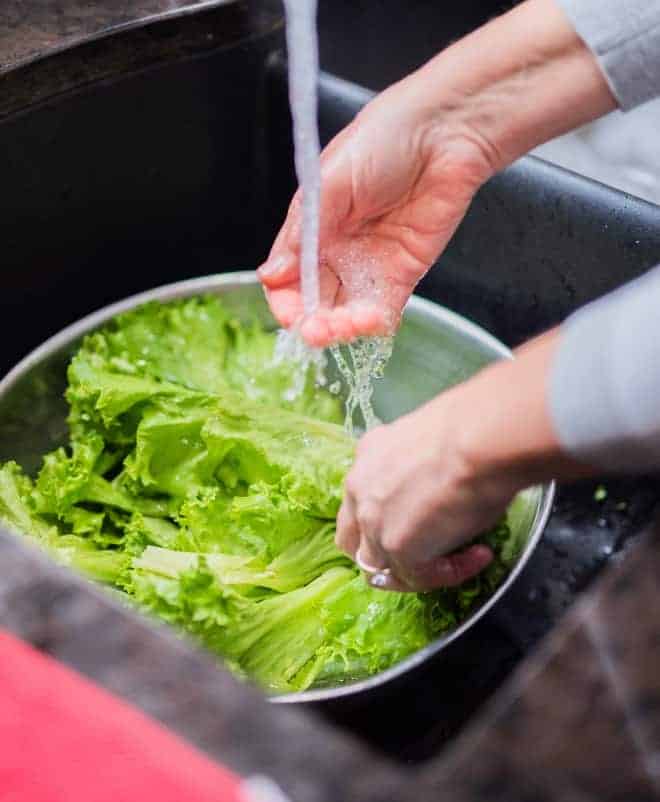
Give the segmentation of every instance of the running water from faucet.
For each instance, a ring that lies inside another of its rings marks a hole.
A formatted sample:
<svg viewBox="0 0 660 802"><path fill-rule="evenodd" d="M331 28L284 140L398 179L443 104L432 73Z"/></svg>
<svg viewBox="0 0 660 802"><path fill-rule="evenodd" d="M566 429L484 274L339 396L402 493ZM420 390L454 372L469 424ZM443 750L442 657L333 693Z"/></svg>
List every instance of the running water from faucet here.
<svg viewBox="0 0 660 802"><path fill-rule="evenodd" d="M320 299L318 262L320 214L320 149L317 118L319 63L317 30L316 26L317 0L284 0L288 59L289 96L293 127L295 164L301 195L302 219L301 240L300 275L304 317L308 317L318 310ZM290 361L299 365L296 381L286 392L289 401L303 392L309 368L314 368L317 383L325 384L326 360L321 350L308 348L296 327L279 332L275 352L275 362Z"/></svg>
<svg viewBox="0 0 660 802"><path fill-rule="evenodd" d="M316 24L317 0L284 0L289 72L289 93L293 127L296 171L302 196L301 265L300 273L304 313L306 317L317 311L319 304L319 283L318 268L321 178L320 173L320 149L317 119L319 64L317 28Z"/></svg>
<svg viewBox="0 0 660 802"><path fill-rule="evenodd" d="M284 0L288 57L289 95L293 126L296 171L301 193L302 218L300 272L304 316L308 317L318 310L320 303L319 266L319 244L321 181L320 148L318 128L318 96L319 62L316 16L318 0ZM330 349L346 387L346 429L353 434L354 410L360 408L366 429L371 428L379 422L374 413L372 403L373 379L381 377L392 350L392 338L361 338L346 346L347 360L337 344ZM298 381L286 393L291 399L302 392L310 366L315 370L317 383L325 384L326 358L321 350L309 348L295 328L279 333L274 361L294 361L299 364Z"/></svg>

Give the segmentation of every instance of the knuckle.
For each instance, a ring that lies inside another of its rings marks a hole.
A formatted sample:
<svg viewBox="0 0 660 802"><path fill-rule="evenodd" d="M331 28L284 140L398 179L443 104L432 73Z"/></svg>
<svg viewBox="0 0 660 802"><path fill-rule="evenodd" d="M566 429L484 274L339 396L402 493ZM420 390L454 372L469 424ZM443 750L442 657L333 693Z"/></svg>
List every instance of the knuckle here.
<svg viewBox="0 0 660 802"><path fill-rule="evenodd" d="M357 497L360 493L360 482L358 477L355 472L350 472L345 481L345 490L350 496Z"/></svg>
<svg viewBox="0 0 660 802"><path fill-rule="evenodd" d="M357 510L357 520L361 530L366 531L371 531L378 528L380 521L380 511L376 505L369 501L361 503Z"/></svg>
<svg viewBox="0 0 660 802"><path fill-rule="evenodd" d="M405 558L407 551L407 539L404 533L394 531L396 532L386 532L383 536L382 541L382 545L386 552L398 561L402 561L402 558Z"/></svg>
<svg viewBox="0 0 660 802"><path fill-rule="evenodd" d="M387 493L385 489L381 485L373 487L370 491L370 496L373 504L377 505L380 509L383 507L387 499Z"/></svg>

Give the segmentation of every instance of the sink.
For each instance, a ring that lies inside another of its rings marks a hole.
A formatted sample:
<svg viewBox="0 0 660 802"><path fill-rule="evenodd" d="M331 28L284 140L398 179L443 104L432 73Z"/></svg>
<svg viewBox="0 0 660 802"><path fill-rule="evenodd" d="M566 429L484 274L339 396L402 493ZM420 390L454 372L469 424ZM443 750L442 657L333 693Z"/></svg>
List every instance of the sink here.
<svg viewBox="0 0 660 802"><path fill-rule="evenodd" d="M186 58L59 96L0 122L0 174L3 178L0 238L3 243L4 291L0 297L0 370L4 373L32 348L77 318L132 293L188 277L254 267L264 258L295 186L281 27L194 58ZM564 318L569 312L660 262L660 214L658 208L528 156L484 186L444 255L420 286L419 293L472 319L512 346ZM495 692L520 661L615 555L630 547L652 516L658 501L658 480L644 478L607 481L607 499L594 499L595 482L560 490L543 542L511 591L438 665L419 676L414 694L393 694L386 708L387 719L397 716L397 730L387 726L383 705L323 713L388 756L404 762L423 761L436 754ZM321 81L320 122L325 143L369 100L370 91L326 72Z"/></svg>

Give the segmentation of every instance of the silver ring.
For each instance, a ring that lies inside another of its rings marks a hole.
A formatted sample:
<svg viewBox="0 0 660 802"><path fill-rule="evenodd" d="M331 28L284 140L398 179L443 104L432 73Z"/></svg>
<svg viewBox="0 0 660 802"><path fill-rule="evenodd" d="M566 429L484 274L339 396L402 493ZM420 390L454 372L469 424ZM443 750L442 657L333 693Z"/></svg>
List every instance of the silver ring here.
<svg viewBox="0 0 660 802"><path fill-rule="evenodd" d="M362 560L359 547L355 556L355 561L358 567L363 571L369 574L376 574L391 575L391 569L386 567L387 568L377 568L373 566L369 565Z"/></svg>

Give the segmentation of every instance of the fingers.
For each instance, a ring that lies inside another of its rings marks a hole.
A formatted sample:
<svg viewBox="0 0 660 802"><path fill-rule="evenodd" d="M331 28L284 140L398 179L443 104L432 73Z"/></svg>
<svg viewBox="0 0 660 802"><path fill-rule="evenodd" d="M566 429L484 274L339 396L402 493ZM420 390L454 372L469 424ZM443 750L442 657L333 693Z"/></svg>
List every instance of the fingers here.
<svg viewBox="0 0 660 802"><path fill-rule="evenodd" d="M302 298L299 286L295 286L272 290L266 289L266 295L271 311L281 326L285 328L289 328L301 318L303 314L303 305Z"/></svg>
<svg viewBox="0 0 660 802"><path fill-rule="evenodd" d="M301 232L302 222L302 192L298 190L291 202L286 218L274 243L268 258L257 272L266 292L273 314L283 326L288 327L302 316L300 273ZM321 243L335 238L340 221L344 220L352 205L352 190L351 163L343 147L351 133L347 130L337 136L324 151L322 158L322 172L320 234ZM353 324L349 316L340 314L332 323L332 327L328 330L322 329L314 335L324 345L353 338ZM339 281L334 271L320 268L322 305L329 306L335 302ZM360 332L368 333L369 325L364 324L357 327ZM313 345L314 334L308 342Z"/></svg>
<svg viewBox="0 0 660 802"><path fill-rule="evenodd" d="M383 550L378 544L376 528L379 518L376 511L372 512L364 508L356 512L352 496L347 493L337 518L337 530L335 538L335 543L340 549L357 562L358 566L370 574L387 568L388 564L387 558Z"/></svg>
<svg viewBox="0 0 660 802"><path fill-rule="evenodd" d="M302 193L300 189L295 194L288 209L287 216L277 236L267 260L258 270L259 277L265 287L273 289L280 288L299 281L300 275L301 230L302 226ZM340 136L324 150L321 195L320 223L322 239L335 230L338 220L342 218L350 207L351 191L350 162L339 153L341 145L347 136Z"/></svg>
<svg viewBox="0 0 660 802"><path fill-rule="evenodd" d="M473 578L488 566L494 557L489 548L481 545L475 545L460 553L440 558L422 569L406 581L402 580L392 573L377 572L368 577L368 583L373 587L380 590L399 592L426 592L443 587L456 587Z"/></svg>
<svg viewBox="0 0 660 802"><path fill-rule="evenodd" d="M354 557L358 549L360 541L360 535L353 505L352 498L347 494L341 507L337 519L337 528L335 538L335 542L338 548L352 558Z"/></svg>
<svg viewBox="0 0 660 802"><path fill-rule="evenodd" d="M366 573L368 583L376 589L400 592L425 592L444 587L456 587L476 576L492 562L493 556L491 549L483 545L473 545L462 551L446 556L438 557L424 564L410 565L387 553L380 544L381 516L375 507L358 507L352 495L347 493L337 519L336 546L356 561L357 565Z"/></svg>
<svg viewBox="0 0 660 802"><path fill-rule="evenodd" d="M378 546L376 541L361 534L360 542L355 557L355 561L360 568L367 573L371 574L375 574L389 569L386 555Z"/></svg>
<svg viewBox="0 0 660 802"><path fill-rule="evenodd" d="M369 577L368 581L371 586L381 590L403 592L426 592L445 587L456 587L475 577L490 564L494 556L488 547L480 545L475 545L461 552L438 559L413 571L405 571L405 579L398 574L395 568L393 572L383 573L374 573Z"/></svg>
<svg viewBox="0 0 660 802"><path fill-rule="evenodd" d="M301 335L311 347L323 348L335 343L350 342L358 337L382 335L389 332L384 311L374 306L357 305L353 307L337 307L333 309L322 309L313 315L305 319L301 327ZM304 313L300 284L296 279L291 285L280 286L280 279L284 284L284 272L274 279L263 280L267 299L273 315L283 327L288 328L301 319ZM295 271L288 274L295 276Z"/></svg>
<svg viewBox="0 0 660 802"><path fill-rule="evenodd" d="M301 193L298 189L292 200L285 220L273 244L268 258L257 271L258 276L265 288L277 289L299 280L300 266L299 260L300 252L301 204Z"/></svg>
<svg viewBox="0 0 660 802"><path fill-rule="evenodd" d="M477 575L489 565L493 558L492 552L487 546L479 545L474 545L461 552L438 558L422 566L417 566L404 572L405 582L409 588L419 591L427 591L442 587L456 587L471 579Z"/></svg>
<svg viewBox="0 0 660 802"><path fill-rule="evenodd" d="M386 334L388 330L385 311L375 306L362 304L353 306L340 306L333 309L324 309L305 320L301 327L301 333L306 342L313 347L326 347L334 343L343 342L348 342L358 337Z"/></svg>
<svg viewBox="0 0 660 802"><path fill-rule="evenodd" d="M283 287L299 280L299 261L297 255L289 251L281 252L272 253L269 258L257 271L258 277L266 288L271 289L275 289Z"/></svg>

